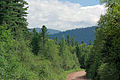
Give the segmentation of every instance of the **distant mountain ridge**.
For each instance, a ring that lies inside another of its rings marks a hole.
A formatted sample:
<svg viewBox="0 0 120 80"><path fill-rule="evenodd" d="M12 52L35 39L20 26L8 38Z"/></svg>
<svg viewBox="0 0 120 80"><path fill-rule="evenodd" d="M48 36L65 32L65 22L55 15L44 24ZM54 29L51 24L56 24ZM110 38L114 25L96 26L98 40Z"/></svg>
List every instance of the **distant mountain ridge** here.
<svg viewBox="0 0 120 80"><path fill-rule="evenodd" d="M83 41L88 44L90 40L93 41L94 41L95 36L94 32L97 27L98 26L93 26L91 27L83 28L79 28L75 29L62 32L55 34L54 34L50 36L52 39L56 37L58 37L58 39L61 39L64 34L65 38L67 38L68 33L72 39L72 36L74 36L76 42L77 40L80 44L81 41Z"/></svg>
<svg viewBox="0 0 120 80"><path fill-rule="evenodd" d="M60 33L61 31L53 29L48 29L48 34L50 35ZM35 28L37 32L41 32L41 28ZM30 31L31 33L33 29L34 28L32 28L28 30Z"/></svg>

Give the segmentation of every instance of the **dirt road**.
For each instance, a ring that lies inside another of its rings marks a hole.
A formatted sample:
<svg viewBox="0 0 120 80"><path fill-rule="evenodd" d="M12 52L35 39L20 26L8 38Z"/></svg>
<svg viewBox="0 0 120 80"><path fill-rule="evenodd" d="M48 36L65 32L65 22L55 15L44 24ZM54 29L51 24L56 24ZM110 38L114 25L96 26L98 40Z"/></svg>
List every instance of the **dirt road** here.
<svg viewBox="0 0 120 80"><path fill-rule="evenodd" d="M91 79L86 79L86 72L84 71L77 71L79 72L74 72L70 74L67 76L67 80L89 80Z"/></svg>

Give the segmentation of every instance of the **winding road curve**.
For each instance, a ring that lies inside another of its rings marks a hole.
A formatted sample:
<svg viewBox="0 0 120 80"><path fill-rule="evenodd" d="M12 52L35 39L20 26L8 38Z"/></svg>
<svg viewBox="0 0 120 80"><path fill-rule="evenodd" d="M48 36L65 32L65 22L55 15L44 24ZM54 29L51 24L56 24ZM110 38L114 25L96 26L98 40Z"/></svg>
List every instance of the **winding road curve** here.
<svg viewBox="0 0 120 80"><path fill-rule="evenodd" d="M84 71L77 71L79 72L74 72L70 74L67 76L67 80L89 80L91 79L87 79L86 76L86 72Z"/></svg>

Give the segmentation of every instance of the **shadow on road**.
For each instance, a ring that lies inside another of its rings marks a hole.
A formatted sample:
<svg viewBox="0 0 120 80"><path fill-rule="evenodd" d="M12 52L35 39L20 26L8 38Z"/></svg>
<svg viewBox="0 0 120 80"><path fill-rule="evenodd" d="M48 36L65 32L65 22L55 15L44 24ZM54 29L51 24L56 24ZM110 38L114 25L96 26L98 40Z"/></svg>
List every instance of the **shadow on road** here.
<svg viewBox="0 0 120 80"><path fill-rule="evenodd" d="M86 75L81 76L75 78L77 79L71 79L74 80L87 80L86 77Z"/></svg>

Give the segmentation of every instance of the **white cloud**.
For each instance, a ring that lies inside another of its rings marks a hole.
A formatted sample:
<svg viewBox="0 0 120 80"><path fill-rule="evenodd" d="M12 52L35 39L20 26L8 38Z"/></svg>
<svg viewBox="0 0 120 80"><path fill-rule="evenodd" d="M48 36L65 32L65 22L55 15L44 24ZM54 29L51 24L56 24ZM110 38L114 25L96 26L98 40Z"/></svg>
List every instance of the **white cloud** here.
<svg viewBox="0 0 120 80"><path fill-rule="evenodd" d="M100 15L105 13L105 9L104 5L99 5L83 7L80 4L68 2L63 2L56 0L26 0L29 4L29 8L28 12L29 14L27 18L28 18L29 26L29 28L38 27L42 27L40 26L45 25L49 28L56 29L64 31L65 30L77 28L93 26L96 25L98 20L99 20L100 16Z"/></svg>

